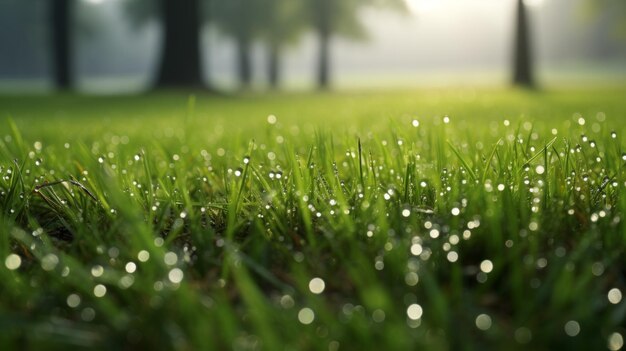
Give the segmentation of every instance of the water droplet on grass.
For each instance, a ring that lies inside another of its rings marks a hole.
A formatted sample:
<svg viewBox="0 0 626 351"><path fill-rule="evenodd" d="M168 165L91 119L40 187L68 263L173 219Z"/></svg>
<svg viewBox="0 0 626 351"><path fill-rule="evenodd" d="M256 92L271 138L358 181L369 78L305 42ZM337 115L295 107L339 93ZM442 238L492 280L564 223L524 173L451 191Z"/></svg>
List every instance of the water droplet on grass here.
<svg viewBox="0 0 626 351"><path fill-rule="evenodd" d="M298 314L298 319L302 324L307 325L311 324L314 320L315 318L315 314L313 310L311 308L305 307L300 310Z"/></svg>
<svg viewBox="0 0 626 351"><path fill-rule="evenodd" d="M96 265L91 268L91 273L93 277L100 277L104 273L104 269L103 266L99 265Z"/></svg>
<svg viewBox="0 0 626 351"><path fill-rule="evenodd" d="M125 275L119 280L118 284L122 289L126 289L132 286L135 280L135 279L132 275L128 274L126 275Z"/></svg>
<svg viewBox="0 0 626 351"><path fill-rule="evenodd" d="M410 250L412 255L419 256L423 252L423 248L422 248L421 244L417 243L413 244L412 243Z"/></svg>
<svg viewBox="0 0 626 351"><path fill-rule="evenodd" d="M167 252L164 256L164 263L171 266L176 264L178 260L178 257L176 253L169 251L171 252Z"/></svg>
<svg viewBox="0 0 626 351"><path fill-rule="evenodd" d="M59 257L54 254L46 254L41 260L41 267L46 271L51 271L56 268L56 267L59 262Z"/></svg>
<svg viewBox="0 0 626 351"><path fill-rule="evenodd" d="M148 261L150 256L149 252L145 250L141 250L137 255L138 260L141 262L146 262Z"/></svg>
<svg viewBox="0 0 626 351"><path fill-rule="evenodd" d="M569 320L565 325L564 328L566 334L571 337L577 336L580 332L580 325L577 321L573 320Z"/></svg>
<svg viewBox="0 0 626 351"><path fill-rule="evenodd" d="M180 283L183 279L184 275L183 271L179 268L175 268L171 270L170 270L168 274L168 278L172 283L176 284Z"/></svg>
<svg viewBox="0 0 626 351"><path fill-rule="evenodd" d="M372 320L377 323L382 323L385 319L385 313L384 311L380 309L377 309L373 311L372 316Z"/></svg>
<svg viewBox="0 0 626 351"><path fill-rule="evenodd" d="M618 288L614 288L610 290L609 291L607 295L609 302L613 304L617 304L621 302L622 298L622 293Z"/></svg>
<svg viewBox="0 0 626 351"><path fill-rule="evenodd" d="M66 300L67 305L72 308L75 308L79 306L81 302L81 299L79 295L75 294L69 294Z"/></svg>
<svg viewBox="0 0 626 351"><path fill-rule="evenodd" d="M12 253L7 256L5 260L5 264L6 268L10 270L14 270L18 269L21 265L22 261L20 256L16 254Z"/></svg>
<svg viewBox="0 0 626 351"><path fill-rule="evenodd" d="M610 334L607 341L607 345L608 349L612 351L616 351L620 350L623 346L624 345L624 341L623 336L619 333L617 332L613 332L615 333Z"/></svg>
<svg viewBox="0 0 626 351"><path fill-rule="evenodd" d="M480 270L485 273L489 273L492 272L493 268L493 264L492 261L488 260L483 260L480 264Z"/></svg>
<svg viewBox="0 0 626 351"><path fill-rule="evenodd" d="M282 307L286 309L291 308L295 305L295 301L294 300L290 295L286 294L281 297L279 302Z"/></svg>
<svg viewBox="0 0 626 351"><path fill-rule="evenodd" d="M435 239L439 237L440 233L438 229L434 228L430 230L429 234L431 238Z"/></svg>
<svg viewBox="0 0 626 351"><path fill-rule="evenodd" d="M99 298L105 296L107 292L107 288L103 284L99 284L94 287L93 292L94 296Z"/></svg>
<svg viewBox="0 0 626 351"><path fill-rule="evenodd" d="M413 272L408 272L405 276L405 283L409 286L413 286L417 285L419 281L419 277L417 273Z"/></svg>
<svg viewBox="0 0 626 351"><path fill-rule="evenodd" d="M309 290L314 294L320 294L324 291L325 287L325 283L323 279L322 279L318 277L311 279L309 283Z"/></svg>
<svg viewBox="0 0 626 351"><path fill-rule="evenodd" d="M87 307L81 311L81 317L83 321L88 322L92 321L95 319L96 313L94 309L90 307Z"/></svg>
<svg viewBox="0 0 626 351"><path fill-rule="evenodd" d="M407 311L407 315L409 319L413 320L417 320L421 318L423 314L423 310L421 306L418 304L412 304L408 306Z"/></svg>
<svg viewBox="0 0 626 351"><path fill-rule="evenodd" d="M483 331L485 331L491 328L492 324L492 320L490 316L486 314L481 314L477 316L475 320L475 324L477 328Z"/></svg>
<svg viewBox="0 0 626 351"><path fill-rule="evenodd" d="M131 261L126 264L125 267L126 272L130 273L134 273L136 270L136 265L135 263Z"/></svg>

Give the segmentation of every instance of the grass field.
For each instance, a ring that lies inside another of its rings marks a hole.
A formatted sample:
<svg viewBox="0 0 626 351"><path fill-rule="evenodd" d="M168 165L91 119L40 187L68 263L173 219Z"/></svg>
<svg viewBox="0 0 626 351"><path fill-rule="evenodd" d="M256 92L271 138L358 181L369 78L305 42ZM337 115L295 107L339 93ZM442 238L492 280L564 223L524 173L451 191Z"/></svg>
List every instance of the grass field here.
<svg viewBox="0 0 626 351"><path fill-rule="evenodd" d="M626 89L613 87L533 92L495 89L471 90L463 89L224 96L183 92L166 92L135 96L0 96L0 349L66 349L71 346L103 349L254 350L527 350L620 350L626 333L626 256L626 195Z"/></svg>

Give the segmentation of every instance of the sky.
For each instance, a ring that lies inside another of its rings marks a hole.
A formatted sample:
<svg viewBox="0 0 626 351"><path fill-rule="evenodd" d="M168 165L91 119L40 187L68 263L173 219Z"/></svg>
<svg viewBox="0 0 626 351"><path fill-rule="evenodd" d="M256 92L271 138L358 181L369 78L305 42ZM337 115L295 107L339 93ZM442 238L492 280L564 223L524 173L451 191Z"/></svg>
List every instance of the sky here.
<svg viewBox="0 0 626 351"><path fill-rule="evenodd" d="M368 40L355 42L340 38L333 39L331 54L333 81L336 86L452 85L505 84L509 80L515 8L515 0L405 0L411 12L403 14L379 9L366 9L359 13L369 32ZM626 76L626 38L618 38L608 24L611 13L585 17L581 0L526 0L531 16L533 47L541 80L547 81L588 80L610 78L623 80ZM138 31L124 16L119 5L120 0L82 0L81 8L98 14L98 23L88 36L78 36L77 67L81 77L81 86L87 90L137 90L147 86L155 69L160 48L160 26L154 22ZM23 10L18 17L40 16L21 20L0 17L0 41L0 46L16 48L10 53L0 53L0 82L25 77L30 81L40 81L49 70L45 57L45 46L27 49L29 36L19 37L25 23L36 23L44 16L41 12ZM233 42L210 25L203 30L205 77L223 88L235 87L235 48ZM316 39L309 33L296 45L287 49L284 56L283 74L286 88L311 88L314 84ZM262 87L265 80L265 51L261 44L254 47L254 75L257 86Z"/></svg>

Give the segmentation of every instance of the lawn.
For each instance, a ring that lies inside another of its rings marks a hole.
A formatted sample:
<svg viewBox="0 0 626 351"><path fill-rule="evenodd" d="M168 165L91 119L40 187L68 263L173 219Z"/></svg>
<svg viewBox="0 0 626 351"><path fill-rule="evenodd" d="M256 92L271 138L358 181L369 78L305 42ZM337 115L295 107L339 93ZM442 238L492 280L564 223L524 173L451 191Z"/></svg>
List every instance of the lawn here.
<svg viewBox="0 0 626 351"><path fill-rule="evenodd" d="M163 92L132 96L85 96L72 94L0 97L0 349L63 349L79 347L103 349L370 350L493 350L622 349L626 317L626 226L626 173L626 87L529 91L498 89L457 89L220 95L197 92Z"/></svg>

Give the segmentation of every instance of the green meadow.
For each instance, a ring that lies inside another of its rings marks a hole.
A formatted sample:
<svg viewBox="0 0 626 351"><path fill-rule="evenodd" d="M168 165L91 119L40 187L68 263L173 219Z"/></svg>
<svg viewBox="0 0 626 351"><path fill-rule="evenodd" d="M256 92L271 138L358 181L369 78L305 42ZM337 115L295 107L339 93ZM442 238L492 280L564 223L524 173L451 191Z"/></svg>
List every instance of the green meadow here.
<svg viewBox="0 0 626 351"><path fill-rule="evenodd" d="M67 94L0 97L0 349L65 350L69 348L181 350L620 350L626 333L626 256L626 89L622 87L582 87L531 91L508 89L435 89L220 95L197 91L158 92L132 96L102 96Z"/></svg>

